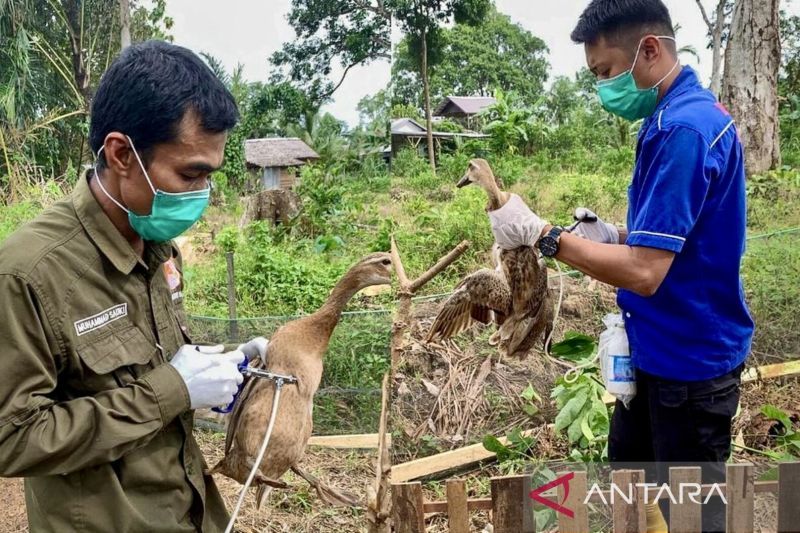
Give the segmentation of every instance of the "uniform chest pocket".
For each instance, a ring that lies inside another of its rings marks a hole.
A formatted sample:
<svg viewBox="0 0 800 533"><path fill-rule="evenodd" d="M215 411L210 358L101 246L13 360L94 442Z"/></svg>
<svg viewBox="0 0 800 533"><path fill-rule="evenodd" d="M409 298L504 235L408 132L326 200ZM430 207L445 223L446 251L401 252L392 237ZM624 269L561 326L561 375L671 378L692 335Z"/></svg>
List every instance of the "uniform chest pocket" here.
<svg viewBox="0 0 800 533"><path fill-rule="evenodd" d="M107 390L127 385L138 378L153 367L159 349L144 334L137 326L131 325L111 332L99 338L84 346L76 348L83 368L82 387L90 391Z"/></svg>

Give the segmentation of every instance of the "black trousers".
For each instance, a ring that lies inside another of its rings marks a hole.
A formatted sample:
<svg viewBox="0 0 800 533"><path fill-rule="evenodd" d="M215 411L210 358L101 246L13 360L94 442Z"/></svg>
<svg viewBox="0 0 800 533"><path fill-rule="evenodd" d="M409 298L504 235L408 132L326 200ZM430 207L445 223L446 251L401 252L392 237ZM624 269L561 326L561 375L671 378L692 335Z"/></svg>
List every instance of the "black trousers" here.
<svg viewBox="0 0 800 533"><path fill-rule="evenodd" d="M742 366L733 371L715 379L693 382L682 382L662 379L637 370L637 394L627 410L618 400L612 417L609 440L609 459L614 468L645 469L648 483L669 483L669 466L701 466L703 484L725 482L725 463L730 455L731 423L739 401ZM718 497L702 506L703 532L725 532L725 506ZM669 498L660 500L662 512L669 519Z"/></svg>

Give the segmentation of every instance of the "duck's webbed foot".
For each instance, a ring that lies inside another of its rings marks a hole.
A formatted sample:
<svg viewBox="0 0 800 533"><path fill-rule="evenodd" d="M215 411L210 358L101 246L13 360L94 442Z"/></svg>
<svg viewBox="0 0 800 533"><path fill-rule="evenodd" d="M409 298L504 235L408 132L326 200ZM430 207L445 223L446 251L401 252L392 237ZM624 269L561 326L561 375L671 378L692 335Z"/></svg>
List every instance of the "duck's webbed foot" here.
<svg viewBox="0 0 800 533"><path fill-rule="evenodd" d="M361 506L361 502L353 495L343 492L338 491L326 485L313 476L295 466L290 468L294 473L306 480L315 490L320 498L327 503L331 505L338 506L357 507Z"/></svg>

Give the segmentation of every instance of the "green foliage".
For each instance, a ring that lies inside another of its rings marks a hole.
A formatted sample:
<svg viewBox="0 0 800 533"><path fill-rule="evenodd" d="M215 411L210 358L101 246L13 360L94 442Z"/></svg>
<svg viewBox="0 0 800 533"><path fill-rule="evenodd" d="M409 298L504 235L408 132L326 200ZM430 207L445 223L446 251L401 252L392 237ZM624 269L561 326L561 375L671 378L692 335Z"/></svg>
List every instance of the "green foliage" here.
<svg viewBox="0 0 800 533"><path fill-rule="evenodd" d="M525 402L523 405L523 411L528 415L532 417L539 413L540 410L541 398L530 382L520 395L520 396Z"/></svg>
<svg viewBox="0 0 800 533"><path fill-rule="evenodd" d="M390 113L392 119L405 118L410 118L419 122L424 120L420 111L420 108L415 105L409 104L393 104Z"/></svg>
<svg viewBox="0 0 800 533"><path fill-rule="evenodd" d="M345 244L344 240L337 235L321 235L315 239L313 248L316 253L323 253L341 249L344 248Z"/></svg>
<svg viewBox="0 0 800 533"><path fill-rule="evenodd" d="M574 447L571 454L572 460L602 460L607 454L606 447L610 425L609 409L602 400L605 388L599 376L599 369L593 361L593 355L596 349L596 343L589 337L575 333L568 333L566 340L553 346L552 351L577 362L575 373L559 379L551 394L551 398L555 399L559 412L555 420L555 431L565 432L569 442Z"/></svg>
<svg viewBox="0 0 800 533"><path fill-rule="evenodd" d="M31 201L24 201L6 206L0 205L0 243L2 243L6 238L23 224L33 219L40 211L41 207L37 202Z"/></svg>
<svg viewBox="0 0 800 533"><path fill-rule="evenodd" d="M781 40L781 51L782 57L781 70L778 82L778 90L780 107L781 147L783 162L796 168L800 166L800 95L800 51L800 16L795 15L791 16L782 11L780 20Z"/></svg>
<svg viewBox="0 0 800 533"><path fill-rule="evenodd" d="M461 124L451 119L444 119L433 123L433 131L456 133L463 132L464 128Z"/></svg>
<svg viewBox="0 0 800 533"><path fill-rule="evenodd" d="M797 352L800 347L800 316L797 312L797 303L800 299L800 286L797 282L797 274L800 270L800 234L787 234L748 242L742 270L748 305L756 323L756 329L754 343L759 352L780 357Z"/></svg>
<svg viewBox="0 0 800 533"><path fill-rule="evenodd" d="M507 436L507 444L503 444L499 439L492 435L486 435L483 439L482 444L485 449L497 455L497 459L501 464L513 461L527 460L532 459L536 442L535 437L523 434L521 428L516 428Z"/></svg>
<svg viewBox="0 0 800 533"><path fill-rule="evenodd" d="M16 195L36 178L61 176L69 166L80 166L90 154L85 140L88 127L86 113L92 95L102 74L120 49L120 9L118 3L101 0L46 2L35 2L31 0L11 0L0 3L0 123L0 176L8 175L8 180L0 180L0 197L10 188ZM165 0L157 0L146 5L138 1L131 1L131 38L135 42L151 38L167 38L173 21L164 14ZM104 37L83 40L85 36L100 36ZM79 35L83 46L74 41Z"/></svg>
<svg viewBox="0 0 800 533"><path fill-rule="evenodd" d="M384 219L381 224L377 233L372 243L369 248L370 252L378 252L390 250L391 242L391 235L395 232L396 226L395 222L390 219Z"/></svg>
<svg viewBox="0 0 800 533"><path fill-rule="evenodd" d="M389 372L390 360L389 348L391 328L391 315L387 313L372 313L343 318L339 326L334 332L325 361L325 369L321 387L380 388L384 373Z"/></svg>
<svg viewBox="0 0 800 533"><path fill-rule="evenodd" d="M326 172L321 166L313 165L305 165L301 170L297 192L303 200L303 210L301 214L301 223L307 235L313 236L322 233L327 233L329 218L338 213L341 203L344 189L340 177L331 173Z"/></svg>
<svg viewBox="0 0 800 533"><path fill-rule="evenodd" d="M773 436L774 448L779 455L781 460L786 460L793 461L800 457L800 423L794 422L788 413L772 405L762 406L761 412L767 419L776 421L780 425L775 429L775 433Z"/></svg>
<svg viewBox="0 0 800 533"><path fill-rule="evenodd" d="M367 1L355 4L349 0L295 0L292 4L287 18L297 37L293 42L284 43L282 49L274 53L270 59L271 64L277 67L276 75L298 86L318 105L324 103L337 88L352 67L389 59L391 10L388 2ZM328 78L337 63L345 68L343 76L335 83Z"/></svg>
<svg viewBox="0 0 800 533"><path fill-rule="evenodd" d="M492 7L485 17L470 16L471 21L477 20L479 24L456 24L450 28L442 28L436 35L436 42L428 45L436 59L428 61L434 66L430 73L430 84L431 98L434 103L449 95L488 95L499 88L507 92L512 89L528 100L534 100L542 94L548 66L545 56L547 49L543 41L510 20L509 16L499 13ZM407 36L398 47L392 67L393 84L395 101L422 107L422 87L419 74L419 52Z"/></svg>
<svg viewBox="0 0 800 533"><path fill-rule="evenodd" d="M486 124L483 130L491 136L491 146L496 153L503 153L529 155L545 146L545 142L550 133L550 126L542 120L534 108L524 105L517 93L507 93L499 90L495 93L496 103L485 109L481 114Z"/></svg>
<svg viewBox="0 0 800 533"><path fill-rule="evenodd" d="M324 261L313 261L309 254L301 262L283 246L276 246L272 239L268 228L262 222L251 226L246 238L247 255L239 254L239 268L237 272L237 294L246 302L251 302L252 307L262 310L260 314L290 314L298 312L312 312L321 305L338 278Z"/></svg>
<svg viewBox="0 0 800 533"><path fill-rule="evenodd" d="M391 118L391 105L389 91L383 88L374 95L364 97L358 102L357 107L360 120L359 127L372 141L383 143L387 141L389 134L389 129Z"/></svg>
<svg viewBox="0 0 800 533"><path fill-rule="evenodd" d="M566 332L564 335L564 340L552 346L550 352L554 356L574 362L588 358L593 354L596 347L596 342L593 338L583 334L575 332Z"/></svg>
<svg viewBox="0 0 800 533"><path fill-rule="evenodd" d="M236 252L241 240L241 236L237 227L233 226L227 226L220 231L216 238L216 243L217 245L223 253L234 253Z"/></svg>
<svg viewBox="0 0 800 533"><path fill-rule="evenodd" d="M45 184L44 187L32 187L26 190L24 195L26 199L15 203L11 203L7 205L0 204L0 244L12 233L25 223L33 219L44 209L62 197L63 193L56 182L50 181Z"/></svg>
<svg viewBox="0 0 800 533"><path fill-rule="evenodd" d="M395 176L411 177L417 174L424 172L429 168L425 161L419 157L415 150L409 148L405 148L398 153L394 158L392 162L392 171Z"/></svg>
<svg viewBox="0 0 800 533"><path fill-rule="evenodd" d="M236 258L236 290L239 312L244 316L289 315L304 312L313 312L322 304L347 265L332 262L326 254L315 253L312 242L302 241L277 243L272 229L264 222L256 222L247 227L242 241L238 244ZM187 298L190 312L215 316L225 316L227 296L224 253L218 253L211 265L200 268L189 266L187 274Z"/></svg>

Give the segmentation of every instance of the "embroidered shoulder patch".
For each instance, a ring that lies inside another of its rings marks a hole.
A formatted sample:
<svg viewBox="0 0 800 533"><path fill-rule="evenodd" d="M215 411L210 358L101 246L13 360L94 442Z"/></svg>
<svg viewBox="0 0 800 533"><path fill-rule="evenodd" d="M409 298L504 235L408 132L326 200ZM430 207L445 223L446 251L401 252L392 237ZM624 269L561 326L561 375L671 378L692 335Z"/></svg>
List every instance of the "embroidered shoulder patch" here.
<svg viewBox="0 0 800 533"><path fill-rule="evenodd" d="M170 291L175 291L180 288L181 282L181 275L176 266L173 258L164 263L164 272L167 283L169 287Z"/></svg>
<svg viewBox="0 0 800 533"><path fill-rule="evenodd" d="M78 336L82 335L100 328L127 315L128 314L127 303L123 303L112 307L92 316L74 322L75 329Z"/></svg>

